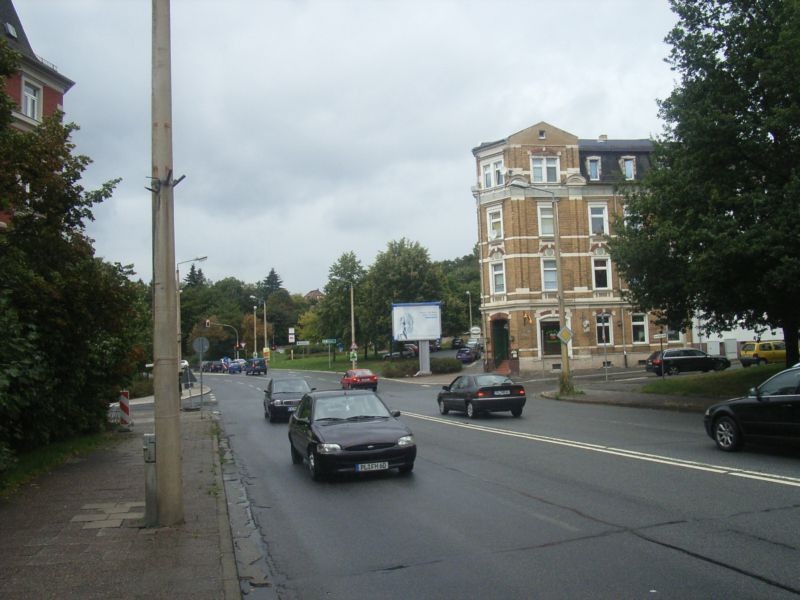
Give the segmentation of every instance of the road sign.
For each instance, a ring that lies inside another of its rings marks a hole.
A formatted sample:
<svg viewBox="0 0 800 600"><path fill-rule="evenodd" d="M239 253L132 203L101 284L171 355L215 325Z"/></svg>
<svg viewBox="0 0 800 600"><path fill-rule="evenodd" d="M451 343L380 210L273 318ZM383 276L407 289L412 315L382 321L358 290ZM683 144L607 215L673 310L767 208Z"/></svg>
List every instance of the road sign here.
<svg viewBox="0 0 800 600"><path fill-rule="evenodd" d="M654 340L660 340L668 338L666 333L660 333L658 334L654 334L653 337Z"/></svg>
<svg viewBox="0 0 800 600"><path fill-rule="evenodd" d="M295 337L294 333L290 333L288 336L288 341L290 344L295 343Z"/></svg>
<svg viewBox="0 0 800 600"><path fill-rule="evenodd" d="M337 340L335 339L323 339L321 343L324 344L333 345L331 344L336 344Z"/></svg>
<svg viewBox="0 0 800 600"><path fill-rule="evenodd" d="M571 329L565 326L560 329L557 336L561 341L562 343L567 344L571 341L573 337L573 333Z"/></svg>
<svg viewBox="0 0 800 600"><path fill-rule="evenodd" d="M193 348L197 353L202 354L208 351L209 347L209 340L205 337L197 337L193 342Z"/></svg>
<svg viewBox="0 0 800 600"><path fill-rule="evenodd" d="M358 349L358 345L354 342L353 342L350 347L350 350L353 351L357 351Z"/></svg>
<svg viewBox="0 0 800 600"><path fill-rule="evenodd" d="M296 343L297 346L308 346L310 345L310 341L306 340L298 340Z"/></svg>
<svg viewBox="0 0 800 600"><path fill-rule="evenodd" d="M357 351L351 351L350 353L349 360L352 361L357 361L358 357Z"/></svg>

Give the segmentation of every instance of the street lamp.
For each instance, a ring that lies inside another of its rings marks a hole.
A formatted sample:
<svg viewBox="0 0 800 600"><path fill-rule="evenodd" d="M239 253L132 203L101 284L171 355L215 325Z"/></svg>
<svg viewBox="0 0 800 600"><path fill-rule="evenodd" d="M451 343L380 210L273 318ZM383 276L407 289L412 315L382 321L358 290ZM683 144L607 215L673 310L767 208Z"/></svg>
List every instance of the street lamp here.
<svg viewBox="0 0 800 600"><path fill-rule="evenodd" d="M530 189L551 195L551 202L553 213L553 232L554 238L557 280L557 289L560 330L566 329L566 319L564 299L563 278L561 259L559 219L558 210L558 199L553 191L545 188L541 188L534 186L528 186ZM568 394L573 393L573 389L569 361L569 353L567 344L561 339L561 352L562 366L559 383L559 392L562 394Z"/></svg>
<svg viewBox="0 0 800 600"><path fill-rule="evenodd" d="M178 351L177 353L179 364L182 359L182 333L181 312L180 305L181 307L180 296L181 292L180 283L180 277L179 266L182 264L186 264L196 262L202 262L207 260L208 256L202 256L176 263L176 290L177 322L177 343Z"/></svg>
<svg viewBox="0 0 800 600"><path fill-rule="evenodd" d="M472 329L473 324L472 315L471 297L471 293L468 289L465 294L468 296L469 310L469 316L470 334Z"/></svg>

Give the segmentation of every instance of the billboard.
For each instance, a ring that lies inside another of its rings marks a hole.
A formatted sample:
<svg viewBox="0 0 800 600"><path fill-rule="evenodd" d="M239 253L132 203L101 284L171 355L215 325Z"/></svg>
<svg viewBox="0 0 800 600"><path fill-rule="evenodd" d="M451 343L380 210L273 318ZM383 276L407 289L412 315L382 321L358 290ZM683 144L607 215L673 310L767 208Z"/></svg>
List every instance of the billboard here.
<svg viewBox="0 0 800 600"><path fill-rule="evenodd" d="M421 303L405 303L392 305L392 335L394 340L403 340L416 341L437 339L441 337L441 302L425 302Z"/></svg>

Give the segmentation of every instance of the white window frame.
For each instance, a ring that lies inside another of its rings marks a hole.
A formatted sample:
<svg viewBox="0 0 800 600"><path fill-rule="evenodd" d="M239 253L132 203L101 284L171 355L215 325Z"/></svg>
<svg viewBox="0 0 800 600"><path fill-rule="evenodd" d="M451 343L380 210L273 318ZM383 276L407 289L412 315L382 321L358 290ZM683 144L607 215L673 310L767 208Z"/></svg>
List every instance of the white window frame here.
<svg viewBox="0 0 800 600"><path fill-rule="evenodd" d="M504 185L504 159L496 157L482 161L480 165L481 169L481 184L483 189L487 189Z"/></svg>
<svg viewBox="0 0 800 600"><path fill-rule="evenodd" d="M503 261L490 263L490 276L491 290L492 294L506 294L506 287L504 263ZM502 281L502 285L501 289L498 289L497 282L498 275Z"/></svg>
<svg viewBox="0 0 800 600"><path fill-rule="evenodd" d="M553 292L558 290L558 283L557 260L554 258L541 258L541 290L544 292ZM549 286L548 285L548 280L545 275L551 272L555 275Z"/></svg>
<svg viewBox="0 0 800 600"><path fill-rule="evenodd" d="M601 347L606 346L614 346L613 335L613 316L610 315L606 318L596 313L595 318L595 337L596 345ZM605 342L601 341L601 332L604 328L606 331L606 338Z"/></svg>
<svg viewBox="0 0 800 600"><path fill-rule="evenodd" d="M589 230L591 236L604 236L609 234L608 206L604 203L590 203L588 206ZM594 229L594 219L593 210L602 209L602 219L603 233L596 233Z"/></svg>
<svg viewBox="0 0 800 600"><path fill-rule="evenodd" d="M560 159L558 156L548 155L538 155L534 156L531 156L531 183L560 183ZM551 180L548 176L548 161L555 161L555 178ZM537 161L541 161L541 165L542 171L541 178L537 178L535 174L535 165Z"/></svg>
<svg viewBox="0 0 800 600"><path fill-rule="evenodd" d="M612 289L612 279L611 262L610 258L593 256L591 257L592 263L592 281L594 290L608 290ZM597 286L597 273L602 270L606 272L607 285L604 287ZM601 269L597 269L597 263L604 262L606 266Z"/></svg>
<svg viewBox="0 0 800 600"><path fill-rule="evenodd" d="M504 238L503 216L502 207L496 207L487 209L487 239L490 241L500 240ZM494 232L494 227L495 223L499 226L497 232L496 236ZM496 217L492 215L497 215Z"/></svg>
<svg viewBox="0 0 800 600"><path fill-rule="evenodd" d="M41 121L42 115L43 87L28 79L22 79L21 113L26 116L37 121ZM30 86L37 93L33 96L27 92Z"/></svg>
<svg viewBox="0 0 800 600"><path fill-rule="evenodd" d="M682 341L683 337L683 333L679 331L672 330L667 327L667 339L668 343L671 342L678 342Z"/></svg>
<svg viewBox="0 0 800 600"><path fill-rule="evenodd" d="M649 340L647 320L647 314L643 313L633 313L631 316L631 330L632 342L634 345L639 344L648 344ZM635 333L640 326L642 330L644 339L641 341L637 341Z"/></svg>
<svg viewBox="0 0 800 600"><path fill-rule="evenodd" d="M537 207L538 221L540 237L554 237L555 227L555 207L550 203L539 203ZM549 219L550 223L549 231L545 231L545 225ZM542 212L548 210L550 211L549 217Z"/></svg>
<svg viewBox="0 0 800 600"><path fill-rule="evenodd" d="M624 179L630 181L636 179L636 157L632 156L624 156L620 158L620 166ZM629 164L631 165L630 176L627 170L627 166Z"/></svg>
<svg viewBox="0 0 800 600"><path fill-rule="evenodd" d="M601 157L597 156L591 156L586 158L586 167L588 179L591 181L600 181L602 174L602 164ZM592 175L592 170L591 165L595 162L597 166L596 175L594 178Z"/></svg>

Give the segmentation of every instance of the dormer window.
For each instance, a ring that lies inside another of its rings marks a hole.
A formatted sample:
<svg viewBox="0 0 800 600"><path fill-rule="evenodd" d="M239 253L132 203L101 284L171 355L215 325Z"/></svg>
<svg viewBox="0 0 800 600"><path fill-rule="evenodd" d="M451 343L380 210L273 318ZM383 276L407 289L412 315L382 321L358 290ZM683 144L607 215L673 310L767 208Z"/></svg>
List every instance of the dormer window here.
<svg viewBox="0 0 800 600"><path fill-rule="evenodd" d="M586 160L586 166L588 177L590 181L599 181L601 177L601 161L600 157L588 157Z"/></svg>
<svg viewBox="0 0 800 600"><path fill-rule="evenodd" d="M620 164L623 175L625 180L634 180L636 176L636 162L635 157L622 157L620 160Z"/></svg>

